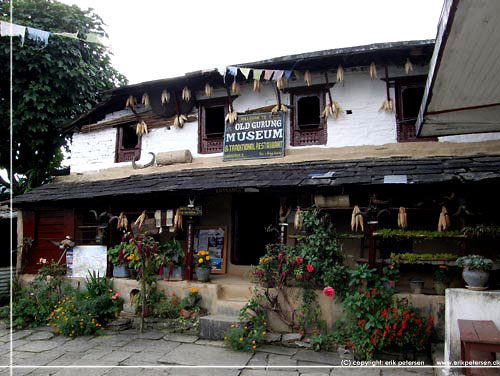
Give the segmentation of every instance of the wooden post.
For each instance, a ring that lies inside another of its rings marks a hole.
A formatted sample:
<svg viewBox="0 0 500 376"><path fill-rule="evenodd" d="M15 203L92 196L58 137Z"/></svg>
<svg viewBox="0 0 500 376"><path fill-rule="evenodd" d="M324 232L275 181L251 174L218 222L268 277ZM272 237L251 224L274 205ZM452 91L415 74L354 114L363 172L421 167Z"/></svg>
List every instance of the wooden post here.
<svg viewBox="0 0 500 376"><path fill-rule="evenodd" d="M368 259L369 267L373 269L376 265L376 254L375 239L373 233L375 232L378 221L370 221L367 223L369 226L369 252Z"/></svg>
<svg viewBox="0 0 500 376"><path fill-rule="evenodd" d="M141 251L142 268L141 272L142 272L141 284L142 294L142 305L141 316L140 329L140 333L143 333L144 322L145 310L146 300L145 279L145 251L143 248Z"/></svg>
<svg viewBox="0 0 500 376"><path fill-rule="evenodd" d="M280 245L286 245L287 243L287 231L288 223L280 223Z"/></svg>
<svg viewBox="0 0 500 376"><path fill-rule="evenodd" d="M187 240L186 263L185 272L185 277L184 275L185 280L191 281L192 279L192 268L193 254L194 238L193 223L194 225L193 217L189 217L188 222L187 220L188 225Z"/></svg>

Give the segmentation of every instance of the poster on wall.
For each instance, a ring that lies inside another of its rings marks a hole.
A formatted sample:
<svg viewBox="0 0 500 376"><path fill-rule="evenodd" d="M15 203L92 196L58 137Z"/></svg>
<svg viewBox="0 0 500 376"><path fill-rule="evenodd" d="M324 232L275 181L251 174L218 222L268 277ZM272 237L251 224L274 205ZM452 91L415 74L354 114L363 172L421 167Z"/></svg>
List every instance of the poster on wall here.
<svg viewBox="0 0 500 376"><path fill-rule="evenodd" d="M223 161L283 157L285 148L285 113L281 112L275 113L262 113L244 114L238 115L236 122L234 124L226 123L224 138Z"/></svg>
<svg viewBox="0 0 500 376"><path fill-rule="evenodd" d="M75 277L88 277L89 271L94 272L100 276L106 276L107 264L107 246L94 245L92 246L74 246L70 256L69 252L66 257L68 276Z"/></svg>
<svg viewBox="0 0 500 376"><path fill-rule="evenodd" d="M194 233L194 251L195 255L199 251L208 251L211 259L211 273L218 274L224 274L226 271L226 228L221 226L200 226L195 228Z"/></svg>

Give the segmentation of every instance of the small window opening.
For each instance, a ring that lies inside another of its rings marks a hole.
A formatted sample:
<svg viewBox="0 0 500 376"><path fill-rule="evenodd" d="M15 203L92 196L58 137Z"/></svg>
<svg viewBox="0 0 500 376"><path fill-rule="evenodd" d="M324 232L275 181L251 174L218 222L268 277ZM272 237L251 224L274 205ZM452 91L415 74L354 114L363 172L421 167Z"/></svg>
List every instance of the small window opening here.
<svg viewBox="0 0 500 376"><path fill-rule="evenodd" d="M122 131L123 131L122 144L122 148L127 149L132 149L136 148L139 140L134 127L124 127Z"/></svg>
<svg viewBox="0 0 500 376"><path fill-rule="evenodd" d="M298 126L302 127L306 126L313 127L313 126L318 127L320 123L320 98L317 96L309 96L298 99L297 104L297 120Z"/></svg>
<svg viewBox="0 0 500 376"><path fill-rule="evenodd" d="M424 87L411 87L409 88L405 88L402 93L403 115L403 119L417 119L424 92Z"/></svg>
<svg viewBox="0 0 500 376"><path fill-rule="evenodd" d="M206 136L211 138L214 137L221 137L224 135L225 125L225 106L216 106L212 107L205 107L205 132Z"/></svg>

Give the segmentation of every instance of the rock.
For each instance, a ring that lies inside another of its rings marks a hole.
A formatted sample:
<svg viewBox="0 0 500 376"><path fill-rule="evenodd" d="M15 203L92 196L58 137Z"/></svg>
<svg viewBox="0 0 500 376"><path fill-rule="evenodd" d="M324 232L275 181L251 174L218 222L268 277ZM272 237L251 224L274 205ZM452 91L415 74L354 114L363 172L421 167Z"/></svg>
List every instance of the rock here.
<svg viewBox="0 0 500 376"><path fill-rule="evenodd" d="M131 320L127 318L120 318L108 324L107 329L114 331L121 331L129 329L132 327L132 320Z"/></svg>
<svg viewBox="0 0 500 376"><path fill-rule="evenodd" d="M299 333L288 333L282 335L282 340L280 340L284 343L299 341L303 338L303 335Z"/></svg>
<svg viewBox="0 0 500 376"><path fill-rule="evenodd" d="M36 332L25 339L29 340L48 340L54 337L54 333L52 333L48 331L38 331L40 332Z"/></svg>
<svg viewBox="0 0 500 376"><path fill-rule="evenodd" d="M282 337L282 335L278 333L272 333L268 332L265 337L265 341L268 343L276 342L280 342Z"/></svg>
<svg viewBox="0 0 500 376"><path fill-rule="evenodd" d="M312 346L310 343L303 341L298 341L294 342L294 346L295 344L296 346L309 349L313 347Z"/></svg>
<svg viewBox="0 0 500 376"><path fill-rule="evenodd" d="M252 356L251 353L234 352L234 351L228 349L209 346L201 346L197 344L181 344L180 346L171 351L163 357L158 360L158 363L165 364L174 364L194 366L233 366L236 368L246 365ZM213 369L211 374L216 374Z"/></svg>
<svg viewBox="0 0 500 376"><path fill-rule="evenodd" d="M241 326L238 317L217 315L208 315L200 318L199 323L198 336L202 339L216 340L220 340L224 339L225 334L229 328L233 325Z"/></svg>

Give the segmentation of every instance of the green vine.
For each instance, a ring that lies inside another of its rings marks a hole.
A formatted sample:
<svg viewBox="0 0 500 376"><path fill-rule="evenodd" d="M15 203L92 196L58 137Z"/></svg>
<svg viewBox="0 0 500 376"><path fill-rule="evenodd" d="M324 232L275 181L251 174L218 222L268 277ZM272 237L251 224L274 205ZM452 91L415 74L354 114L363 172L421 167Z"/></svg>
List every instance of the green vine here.
<svg viewBox="0 0 500 376"><path fill-rule="evenodd" d="M420 231L412 230L390 229L380 229L375 232L376 235L385 239L388 238L399 237L408 238L419 237L424 238L428 240L438 238L446 238L459 237L464 235L464 232L460 231L449 231L443 232L418 230Z"/></svg>
<svg viewBox="0 0 500 376"><path fill-rule="evenodd" d="M455 261L457 258L457 256L452 254L446 253L439 253L435 254L427 253L420 254L410 253L403 253L399 254L391 253L390 258L392 263L410 263L410 264L419 262L424 261Z"/></svg>

